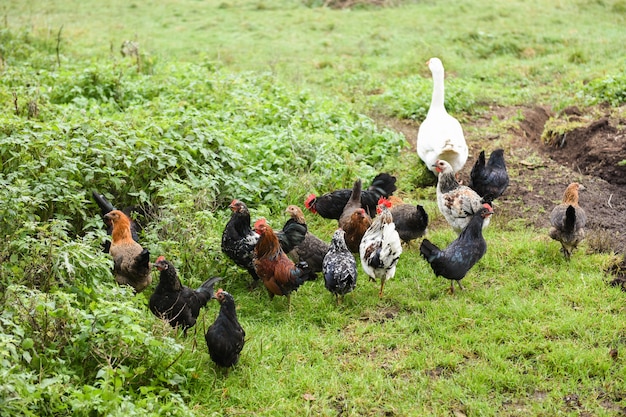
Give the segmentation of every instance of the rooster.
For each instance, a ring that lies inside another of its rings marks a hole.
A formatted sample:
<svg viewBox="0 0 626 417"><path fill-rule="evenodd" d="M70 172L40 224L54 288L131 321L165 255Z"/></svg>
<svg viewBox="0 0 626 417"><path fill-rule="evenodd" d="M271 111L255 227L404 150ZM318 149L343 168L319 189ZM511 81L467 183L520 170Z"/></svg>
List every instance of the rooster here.
<svg viewBox="0 0 626 417"><path fill-rule="evenodd" d="M386 199L381 198L377 209L378 215L367 230L360 244L360 248L359 252L362 266L367 275L374 281L380 277L381 284L379 295L382 298L385 282L395 275L396 266L402 251L402 244L398 233L395 228L392 215L389 209L390 203Z"/></svg>
<svg viewBox="0 0 626 417"><path fill-rule="evenodd" d="M467 273L484 255L487 249L487 245L482 233L483 222L493 213L491 206L485 202L482 207L470 218L470 222L457 238L446 249L441 250L427 239L423 239L420 249L421 255L427 260L436 276L442 276L447 279L451 280L450 292L454 293L454 281L457 281L459 288L463 289L460 281Z"/></svg>
<svg viewBox="0 0 626 417"><path fill-rule="evenodd" d="M159 256L154 265L160 272L160 280L154 292L149 299L149 307L152 313L157 317L165 320L173 327L180 327L186 332L187 329L195 325L198 316L201 308L205 306L213 297L213 285L222 279L219 277L214 277L207 280L197 289L195 290L182 285L175 268L164 256Z"/></svg>
<svg viewBox="0 0 626 417"><path fill-rule="evenodd" d="M245 343L245 332L238 320L233 296L220 288L214 296L220 304L220 310L213 324L210 326L205 335L205 339L211 359L219 366L227 368L233 366L238 362L240 355Z"/></svg>
<svg viewBox="0 0 626 417"><path fill-rule="evenodd" d="M114 210L105 214L104 218L112 223L111 244L109 251L114 263L113 273L118 284L123 285L129 285L133 287L137 293L143 290L152 282L150 258L149 251L143 247L132 238L130 218L120 210Z"/></svg>
<svg viewBox="0 0 626 417"><path fill-rule="evenodd" d="M108 213L114 210L117 210L103 195L94 190L93 189L92 195L100 209L102 217L107 229L107 234L111 235L113 227L111 221L103 217ZM127 215L130 219L131 237L137 242L139 241L138 236L138 225L130 216L131 208L125 208L122 212ZM111 243L108 239L104 244L103 251L108 254L110 247Z"/></svg>
<svg viewBox="0 0 626 417"><path fill-rule="evenodd" d="M473 167L470 174L470 181L468 185L482 197L483 201L490 204L504 193L509 184L509 179L504 158L504 149L497 149L491 153L487 163L485 160L485 150L481 151L478 158Z"/></svg>
<svg viewBox="0 0 626 417"><path fill-rule="evenodd" d="M440 211L456 233L460 233L469 223L473 214L478 212L483 206L483 200L474 190L457 182L455 175L449 163L443 160L437 160L435 167L439 174L436 193L438 206ZM486 218L483 224L483 228L487 226L490 218Z"/></svg>
<svg viewBox="0 0 626 417"><path fill-rule="evenodd" d="M349 199L345 206L343 211L338 221L338 227L344 230L345 234L345 241L348 248L352 253L359 253L359 246L365 232L370 226L372 222L371 218L361 206L362 183L360 179L355 182Z"/></svg>
<svg viewBox="0 0 626 417"><path fill-rule="evenodd" d="M350 189L341 189L330 192L318 197L312 194L307 197L305 201L305 207L314 214L319 214L322 218L338 220L343 212L352 192ZM386 173L379 173L373 180L368 189L363 191L361 195L361 205L369 216L375 216L377 203L380 197L390 197L396 190L396 177Z"/></svg>
<svg viewBox="0 0 626 417"><path fill-rule="evenodd" d="M330 248L324 258L323 263L323 273L325 281L325 286L330 292L336 296L337 305L340 303L344 295L354 290L357 279L357 268L356 261L354 257L347 247L344 238L345 232L341 229L337 229L334 233L331 241Z"/></svg>
<svg viewBox="0 0 626 417"><path fill-rule="evenodd" d="M428 215L422 205L400 204L398 205L393 205L391 209L394 224L402 242L410 246L410 242L425 234L429 220Z"/></svg>
<svg viewBox="0 0 626 417"><path fill-rule="evenodd" d="M254 248L259 239L259 235L253 231L250 225L250 214L246 204L239 200L235 199L228 205L232 212L231 216L223 232L222 237L221 248L224 253L239 266L247 270L249 274L253 277L254 281L258 281L259 277L256 272L253 263Z"/></svg>
<svg viewBox="0 0 626 417"><path fill-rule="evenodd" d="M569 260L572 252L583 239L585 235L586 214L583 208L579 206L579 190L584 190L583 186L574 182L567 187L564 193L561 203L554 207L551 213L550 218L551 227L548 234L551 238L560 242L562 246L561 251L567 260Z"/></svg>
<svg viewBox="0 0 626 417"><path fill-rule="evenodd" d="M289 253L298 245L304 241L308 228L302 211L297 205L289 205L285 211L290 217L285 224L282 230L275 232L281 244L281 247L285 253Z"/></svg>
<svg viewBox="0 0 626 417"><path fill-rule="evenodd" d="M254 267L258 275L267 289L271 299L276 295L288 296L290 303L290 293L295 290L307 280L309 279L310 271L306 262L301 262L297 265L286 256L281 247L278 238L273 230L267 223L265 219L261 218L254 223L254 229L260 236L259 240L254 250Z"/></svg>

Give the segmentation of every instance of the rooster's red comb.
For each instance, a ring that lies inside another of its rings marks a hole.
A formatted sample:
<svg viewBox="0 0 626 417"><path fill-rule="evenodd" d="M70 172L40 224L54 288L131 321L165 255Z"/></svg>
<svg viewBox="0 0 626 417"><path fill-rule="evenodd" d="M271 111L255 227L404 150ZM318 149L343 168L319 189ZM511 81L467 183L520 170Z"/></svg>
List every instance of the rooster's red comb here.
<svg viewBox="0 0 626 417"><path fill-rule="evenodd" d="M165 257L161 255L162 256L160 256L156 259L156 263L162 262L165 261Z"/></svg>
<svg viewBox="0 0 626 417"><path fill-rule="evenodd" d="M267 222L265 218L261 217L262 218L257 219L254 224L254 228L256 229L260 226L262 225L267 226Z"/></svg>
<svg viewBox="0 0 626 417"><path fill-rule="evenodd" d="M305 200L304 204L307 209L311 210L312 208L312 204L316 198L317 197L313 194L309 194Z"/></svg>
<svg viewBox="0 0 626 417"><path fill-rule="evenodd" d="M392 205L391 201L390 201L384 197L380 197L380 198L378 201L378 205L384 205L388 208L390 208Z"/></svg>

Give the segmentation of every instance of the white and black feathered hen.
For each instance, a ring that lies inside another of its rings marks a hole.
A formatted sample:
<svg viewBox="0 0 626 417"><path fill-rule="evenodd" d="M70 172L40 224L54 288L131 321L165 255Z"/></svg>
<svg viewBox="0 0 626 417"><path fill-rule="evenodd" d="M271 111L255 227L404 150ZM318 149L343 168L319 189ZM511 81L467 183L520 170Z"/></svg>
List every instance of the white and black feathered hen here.
<svg viewBox="0 0 626 417"><path fill-rule="evenodd" d="M436 193L438 206L440 211L456 233L461 233L469 223L473 215L479 212L483 206L483 201L482 197L469 187L459 184L449 163L443 160L437 160L435 167L439 174ZM483 224L483 228L487 226L490 219L486 218Z"/></svg>
<svg viewBox="0 0 626 417"><path fill-rule="evenodd" d="M483 223L493 212L491 206L485 203L481 209L472 216L469 224L453 242L446 248L442 250L425 238L420 247L420 253L427 260L436 276L442 276L447 279L451 280L451 292L454 293L454 281L457 281L460 288L463 289L460 280L464 278L467 273L484 255L487 249L487 245L482 233L482 227Z"/></svg>
<svg viewBox="0 0 626 417"><path fill-rule="evenodd" d="M395 275L396 266L402 251L402 243L393 221L393 217L388 207L391 204L385 199L380 199L377 209L378 214L364 235L359 248L360 257L363 269L373 282L378 278L382 281L378 297L382 297L384 286L386 281Z"/></svg>
<svg viewBox="0 0 626 417"><path fill-rule="evenodd" d="M509 184L509 179L504 158L504 149L496 149L491 153L487 162L485 158L485 150L481 151L470 173L470 181L468 185L482 197L483 201L490 204L504 193Z"/></svg>
<svg viewBox="0 0 626 417"><path fill-rule="evenodd" d="M344 295L354 290L357 279L357 268L356 261L353 255L347 247L345 241L345 232L341 229L337 229L334 233L329 249L324 258L322 267L326 288L337 297L337 303L339 304Z"/></svg>

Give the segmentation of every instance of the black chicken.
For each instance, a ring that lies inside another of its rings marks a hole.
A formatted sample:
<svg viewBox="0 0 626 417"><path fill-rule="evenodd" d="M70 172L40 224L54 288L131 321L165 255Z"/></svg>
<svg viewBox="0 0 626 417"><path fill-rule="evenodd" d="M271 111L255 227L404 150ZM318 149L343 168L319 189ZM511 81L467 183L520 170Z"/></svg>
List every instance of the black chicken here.
<svg viewBox="0 0 626 417"><path fill-rule="evenodd" d="M340 303L344 295L354 290L357 280L357 267L355 258L346 245L344 237L345 233L342 229L337 229L334 233L328 252L324 258L323 263L323 271L325 282L325 286L331 293L335 295L338 303Z"/></svg>
<svg viewBox="0 0 626 417"><path fill-rule="evenodd" d="M422 205L400 204L392 206L391 212L396 229L402 241L407 244L425 234L429 220L428 215Z"/></svg>
<svg viewBox="0 0 626 417"><path fill-rule="evenodd" d="M220 304L220 310L214 323L210 326L205 335L205 339L211 359L219 366L224 367L230 367L236 364L238 361L245 342L245 332L238 321L235 306L235 302L233 296L220 288L214 296Z"/></svg>
<svg viewBox="0 0 626 417"><path fill-rule="evenodd" d="M489 204L485 203L477 213L473 215L467 227L461 233L458 238L451 243L445 250L441 250L427 239L424 239L420 247L420 253L429 263L436 276L441 276L452 281L450 289L453 294L454 291L454 281L457 281L460 288L463 289L460 281L464 278L468 271L483 257L486 252L487 248L486 242L482 234L482 227L484 219L489 217L494 212Z"/></svg>
<svg viewBox="0 0 626 417"><path fill-rule="evenodd" d="M285 253L289 253L291 251L298 245L304 241L308 228L302 211L297 205L289 205L285 211L291 216L284 225L282 230L275 232L280 242L282 248Z"/></svg>
<svg viewBox="0 0 626 417"><path fill-rule="evenodd" d="M180 327L186 332L187 329L195 325L198 316L201 308L205 306L213 297L213 285L222 279L219 277L214 277L207 280L196 290L187 287L182 284L173 265L162 256L159 256L154 265L160 272L160 280L154 292L151 296L149 302L149 307L152 313L157 317L167 321L173 327Z"/></svg>
<svg viewBox="0 0 626 417"><path fill-rule="evenodd" d="M492 152L487 163L485 163L485 150L481 151L478 158L473 167L470 174L470 179L469 186L481 196L483 201L490 204L504 193L509 184L509 179L504 158L504 149L497 149Z"/></svg>
<svg viewBox="0 0 626 417"><path fill-rule="evenodd" d="M247 270L256 282L259 278L253 265L254 249L259 239L259 235L251 228L250 221L250 214L246 204L239 200L234 199L229 206L232 211L231 217L228 222L223 232L222 237L221 248L224 253L239 266Z"/></svg>
<svg viewBox="0 0 626 417"><path fill-rule="evenodd" d="M312 194L308 196L305 202L305 207L313 213L316 213L325 218L339 220L344 208L350 197L353 189L341 189L330 192L318 197ZM396 177L386 173L379 173L373 180L371 185L361 193L361 205L370 217L375 217L377 204L380 197L390 197L396 190Z"/></svg>
<svg viewBox="0 0 626 417"><path fill-rule="evenodd" d="M310 232L307 231L303 242L296 246L288 255L296 264L304 262L308 265L310 271L309 280L313 280L317 279L317 273L322 272L323 266L323 260L329 249L329 244L325 242Z"/></svg>
<svg viewBox="0 0 626 417"><path fill-rule="evenodd" d="M112 211L117 210L117 208L105 198L103 194L101 194L95 190L93 190L92 195L101 211L101 215L106 226L108 235L111 235L113 230L113 225L110 219L106 218L105 215ZM130 217L132 209L130 206L121 210L130 219L131 237L135 242L139 242L138 233L139 225ZM103 245L103 252L108 253L110 248L111 242L107 240Z"/></svg>

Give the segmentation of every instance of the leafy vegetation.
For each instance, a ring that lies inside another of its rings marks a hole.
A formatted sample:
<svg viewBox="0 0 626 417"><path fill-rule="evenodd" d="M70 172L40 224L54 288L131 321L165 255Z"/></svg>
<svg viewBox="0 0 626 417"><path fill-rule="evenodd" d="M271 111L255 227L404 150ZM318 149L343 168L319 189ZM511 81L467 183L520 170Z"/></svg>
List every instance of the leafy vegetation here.
<svg viewBox="0 0 626 417"><path fill-rule="evenodd" d="M366 179L385 169L397 175L402 197L425 205L432 221L428 237L441 246L454 238L436 209L431 181L399 133L379 127L367 114L422 120L430 102L431 80L424 61L437 54L447 63L446 103L450 112L465 120L476 117L488 106L546 102L558 108L570 105L624 105L623 55L615 45L623 36L623 2L555 2L549 6L525 2L497 2L486 9L481 2L385 2L388 7L333 11L314 1L167 1L150 4L121 2L47 5L10 1L0 33L0 380L0 416L201 415L560 415L564 414L617 415L625 409L625 363L619 354L626 344L623 293L606 285L603 269L615 261L612 254L587 254L585 244L567 264L544 231L526 227L522 218L495 218L486 234L489 252L464 280L468 291L446 295L447 282L435 277L414 246L405 248L395 278L388 283L384 300L361 272L357 290L338 307L319 281L307 283L293 296L291 312L282 298L270 302L263 290L248 291L249 278L219 251L221 232L229 214L225 204L235 197L246 200L254 218L264 216L279 227L286 204L301 203L305 194L349 186L356 176ZM162 253L174 262L186 286L197 286L209 276L222 275L224 288L234 294L248 339L240 364L229 372L216 370L208 357L202 337L218 308L213 302L186 338L152 316L146 307L151 289L138 295L114 285L110 271L112 262L100 247L106 236L90 194L95 188L120 207L141 206L142 242L155 257ZM310 230L329 241L335 223L308 215ZM137 39L140 55L123 57L116 52L123 39Z"/></svg>

